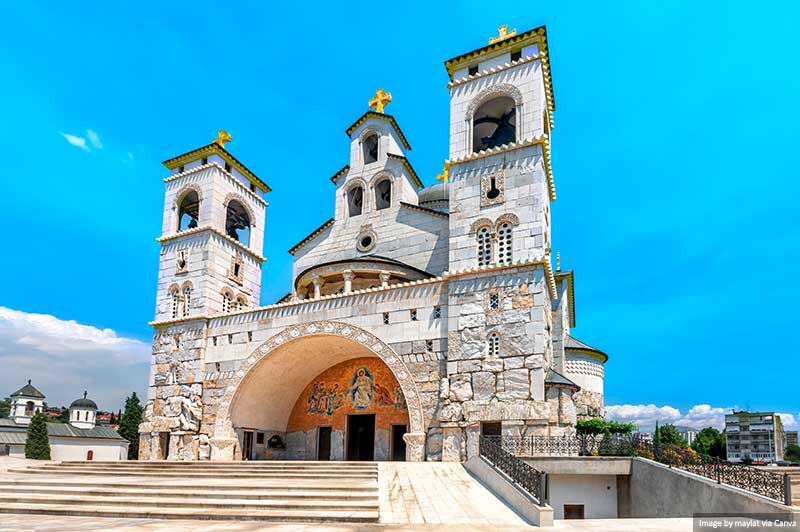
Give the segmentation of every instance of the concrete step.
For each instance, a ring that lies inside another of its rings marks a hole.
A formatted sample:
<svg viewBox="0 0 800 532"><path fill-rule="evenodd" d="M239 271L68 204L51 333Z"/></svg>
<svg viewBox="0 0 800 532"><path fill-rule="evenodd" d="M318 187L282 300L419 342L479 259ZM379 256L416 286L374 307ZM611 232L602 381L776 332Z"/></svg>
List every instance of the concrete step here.
<svg viewBox="0 0 800 532"><path fill-rule="evenodd" d="M373 480L358 481L348 482L346 486L339 480L316 481L311 479L303 481L279 482L272 482L244 483L240 482L230 483L218 483L205 485L198 491L263 490L269 490L321 492L327 492L331 490L346 490L350 492L378 492L377 483ZM62 487L80 490L90 489L96 487L103 489L158 489L162 488L186 490L188 486L196 490L195 484L184 484L177 482L160 482L149 484L143 484L139 482L119 482L115 478L101 479L94 481L76 481L67 479L63 481L53 480L31 480L27 477L7 480L0 480L0 489L23 489L31 487L54 488Z"/></svg>
<svg viewBox="0 0 800 532"><path fill-rule="evenodd" d="M132 461L67 461L43 464L44 465L55 465L63 467L80 467L88 465L93 465L119 467L151 467L155 468L191 465L222 468L255 468L261 467L302 468L310 469L317 468L328 468L332 467L352 469L362 468L367 469L375 469L378 463L361 461L356 462L336 461L207 461L188 462L184 461Z"/></svg>
<svg viewBox="0 0 800 532"><path fill-rule="evenodd" d="M84 505L17 503L7 503L0 507L0 513L80 516L91 517L170 519L227 520L289 521L312 522L327 522L331 521L350 522L366 522L377 523L379 518L379 510L337 510L323 511L278 509L253 511L247 510L227 510L199 511L194 508L165 508L144 506L120 508Z"/></svg>
<svg viewBox="0 0 800 532"><path fill-rule="evenodd" d="M126 470L110 468L106 469L78 468L51 468L38 466L21 469L8 469L12 473L53 475L108 476L125 476L165 478L192 478L239 479L339 479L340 481L377 479L377 472L352 473L338 472L322 472L318 471L298 472L285 471L277 472L223 471L198 471L191 468L183 470L158 471Z"/></svg>
<svg viewBox="0 0 800 532"><path fill-rule="evenodd" d="M286 501L307 500L330 501L374 501L378 493L377 487L373 490L360 490L338 489L317 490L255 489L244 489L234 486L226 490L201 490L173 487L158 486L127 488L112 488L102 485L74 486L46 486L0 485L0 497L12 495L23 496L39 495L48 496L62 496L67 497L77 495L91 497L146 497L187 498L204 500L219 499L219 498L245 500L267 500L278 499Z"/></svg>
<svg viewBox="0 0 800 532"><path fill-rule="evenodd" d="M334 511L377 511L379 504L376 496L372 501L322 500L301 500L289 501L282 499L262 499L258 500L226 498L199 500L186 497L117 497L81 495L64 496L0 494L0 507L8 504L69 505L75 507L89 506L98 507L123 507L194 508L199 511L240 510L257 511L279 509L291 510Z"/></svg>

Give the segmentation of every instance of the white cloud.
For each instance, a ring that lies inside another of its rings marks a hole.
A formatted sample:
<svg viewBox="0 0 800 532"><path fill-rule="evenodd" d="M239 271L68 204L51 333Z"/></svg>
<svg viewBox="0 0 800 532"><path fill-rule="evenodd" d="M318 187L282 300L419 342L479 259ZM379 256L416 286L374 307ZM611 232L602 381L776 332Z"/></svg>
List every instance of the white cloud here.
<svg viewBox="0 0 800 532"><path fill-rule="evenodd" d="M92 129L88 129L86 133L87 133L87 137L92 146L97 149L102 149L103 146L98 134Z"/></svg>
<svg viewBox="0 0 800 532"><path fill-rule="evenodd" d="M56 406L67 406L86 389L101 409L120 409L126 396L135 390L142 399L148 385L150 346L139 340L118 336L112 329L103 329L57 318L51 315L28 313L0 306L0 368L0 396L6 397L31 379L36 387L46 395L48 404Z"/></svg>
<svg viewBox="0 0 800 532"><path fill-rule="evenodd" d="M645 405L610 405L606 407L607 417L618 421L633 423L643 430L652 430L657 420L661 425L670 424L699 429L711 426L720 429L724 428L724 415L738 408L734 407L713 407L707 404L694 405L684 414L679 409L666 405L659 407L653 404Z"/></svg>
<svg viewBox="0 0 800 532"><path fill-rule="evenodd" d="M800 413L795 415L788 413L777 413L780 417L783 424L785 430L797 430L800 428L799 424L800 420Z"/></svg>
<svg viewBox="0 0 800 532"><path fill-rule="evenodd" d="M90 151L86 138L60 132L61 135L66 139L68 143L81 149L86 152Z"/></svg>

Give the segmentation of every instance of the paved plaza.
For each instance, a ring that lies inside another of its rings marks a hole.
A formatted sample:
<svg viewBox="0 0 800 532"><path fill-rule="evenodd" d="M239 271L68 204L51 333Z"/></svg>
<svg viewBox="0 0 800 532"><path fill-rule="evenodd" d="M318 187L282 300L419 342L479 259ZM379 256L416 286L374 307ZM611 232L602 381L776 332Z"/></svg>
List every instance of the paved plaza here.
<svg viewBox="0 0 800 532"><path fill-rule="evenodd" d="M521 526L474 524L412 524L402 525L380 524L376 525L362 524L348 524L236 522L226 522L131 519L2 515L0 519L0 532L67 532L90 531L135 532L252 532L259 531L282 532L344 532L356 531L377 532L442 532L446 531L509 532L540 530L545 531L570 531L643 532L692 531L692 520L688 518L672 519L630 519L557 521L553 527L541 528L529 526Z"/></svg>

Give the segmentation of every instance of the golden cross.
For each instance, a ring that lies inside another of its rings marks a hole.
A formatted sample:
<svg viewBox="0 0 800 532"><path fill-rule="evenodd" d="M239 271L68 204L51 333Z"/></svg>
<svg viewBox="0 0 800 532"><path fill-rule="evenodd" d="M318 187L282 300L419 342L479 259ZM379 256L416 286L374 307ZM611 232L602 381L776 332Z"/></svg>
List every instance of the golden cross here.
<svg viewBox="0 0 800 532"><path fill-rule="evenodd" d="M508 31L508 25L503 25L498 28L498 37L493 37L489 39L489 44L491 45L517 35L517 30L515 29Z"/></svg>
<svg viewBox="0 0 800 532"><path fill-rule="evenodd" d="M218 131L218 137L211 142L215 143L221 147L224 148L225 143L232 141L231 135L223 129Z"/></svg>
<svg viewBox="0 0 800 532"><path fill-rule="evenodd" d="M384 107L392 101L391 93L385 92L383 88L376 90L375 96L368 102L370 109L374 108L376 112L380 113L384 113Z"/></svg>
<svg viewBox="0 0 800 532"><path fill-rule="evenodd" d="M437 181L443 181L446 185L449 181L449 168L450 166L446 160L443 165L443 168L442 173L437 175L436 178Z"/></svg>

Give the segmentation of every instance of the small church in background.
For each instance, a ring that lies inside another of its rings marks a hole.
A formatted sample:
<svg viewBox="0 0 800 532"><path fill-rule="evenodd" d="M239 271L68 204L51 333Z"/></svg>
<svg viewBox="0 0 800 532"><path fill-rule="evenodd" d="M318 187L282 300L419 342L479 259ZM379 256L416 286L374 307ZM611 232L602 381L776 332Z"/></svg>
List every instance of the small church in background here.
<svg viewBox="0 0 800 532"><path fill-rule="evenodd" d="M435 185L426 186L411 162L411 143L396 117L385 111L393 96L381 88L368 103L370 108L345 128L349 146L329 180L303 175L303 186L330 187L331 218L303 209L296 216L319 217L319 226L287 251L294 257L292 280L285 298L261 306L263 242L274 231L292 231L292 220L266 221L268 185L225 147L232 137L223 130L212 142L168 160L161 235L149 395L139 432L141 460L220 460L245 459L462 461L477 455L480 435L557 436L574 434L576 419L603 415L604 353L571 335L576 323L575 273L562 269L551 242L551 204L557 197L551 158L555 106L545 27L519 33L504 28L486 45L445 61L450 101L449 153Z"/></svg>
<svg viewBox="0 0 800 532"><path fill-rule="evenodd" d="M48 422L47 426L52 460L99 460L106 461L127 460L129 442L117 433L112 427L96 425L97 404L89 398L85 391L83 397L77 399L69 405L69 423ZM0 418L0 455L24 458L28 427L34 415L38 413L43 413L46 407L45 395L32 385L30 379L27 384L10 395L11 403L9 418Z"/></svg>

